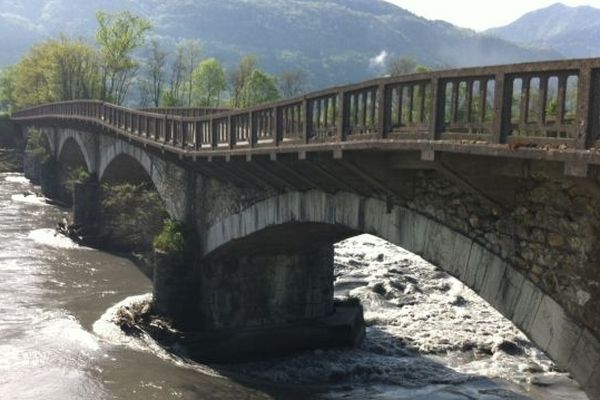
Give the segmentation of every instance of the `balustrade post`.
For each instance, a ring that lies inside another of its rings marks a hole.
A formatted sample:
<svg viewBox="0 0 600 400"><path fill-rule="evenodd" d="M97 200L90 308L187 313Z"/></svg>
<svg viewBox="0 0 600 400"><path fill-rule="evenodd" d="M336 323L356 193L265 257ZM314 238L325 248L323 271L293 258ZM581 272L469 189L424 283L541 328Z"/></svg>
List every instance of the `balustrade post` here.
<svg viewBox="0 0 600 400"><path fill-rule="evenodd" d="M387 112L389 101L389 96L387 92L385 84L380 84L377 91L377 103L378 107L377 112L377 118L378 124L377 129L378 137L383 139L387 137L388 125L388 112Z"/></svg>
<svg viewBox="0 0 600 400"><path fill-rule="evenodd" d="M188 127L188 122L182 120L181 125L181 138L182 136L181 144L181 148L184 149L187 147L187 133L189 128Z"/></svg>
<svg viewBox="0 0 600 400"><path fill-rule="evenodd" d="M168 118L166 114L165 114L162 120L163 129L161 142L166 145L167 139L168 122ZM160 133L159 136L160 138Z"/></svg>
<svg viewBox="0 0 600 400"><path fill-rule="evenodd" d="M434 76L431 81L431 114L430 127L429 140L437 140L441 132L444 119L444 112L445 90L441 89L442 81L436 76Z"/></svg>
<svg viewBox="0 0 600 400"><path fill-rule="evenodd" d="M201 126L202 128L202 123L201 121L197 121L193 124L195 125L194 140L194 150L197 151L201 147L202 137L202 131Z"/></svg>
<svg viewBox="0 0 600 400"><path fill-rule="evenodd" d="M256 135L256 127L254 121L254 114L251 110L248 115L249 119L249 135L248 142L249 140L249 145L251 148L255 146L257 140Z"/></svg>
<svg viewBox="0 0 600 400"><path fill-rule="evenodd" d="M493 113L494 111L492 130L492 142L497 144L505 142L505 133L507 121L512 103L508 95L507 90L506 78L504 73L498 73L495 77L494 104ZM485 109L482 110L482 115L485 115Z"/></svg>
<svg viewBox="0 0 600 400"><path fill-rule="evenodd" d="M310 110L310 104L309 100L305 97L302 104L304 121L303 128L303 140L305 144L308 144L310 140L310 136L312 128L312 110Z"/></svg>
<svg viewBox="0 0 600 400"><path fill-rule="evenodd" d="M590 128L592 125L592 109L591 105L593 101L593 70L588 63L583 63L583 64L579 71L577 107L577 136L575 145L577 149L585 149L590 145L591 139Z"/></svg>
<svg viewBox="0 0 600 400"><path fill-rule="evenodd" d="M216 130L216 122L215 120L211 118L210 121L210 128L209 126L210 132L211 148L216 148L218 145L218 133Z"/></svg>
<svg viewBox="0 0 600 400"><path fill-rule="evenodd" d="M281 131L281 118L280 111L279 107L274 107L272 111L273 113L273 124L272 129L273 141L275 146L279 146L279 144L281 141L282 134Z"/></svg>
<svg viewBox="0 0 600 400"><path fill-rule="evenodd" d="M226 131L227 143L228 141L229 148L233 148L235 145L236 141L235 140L235 136L232 127L232 119L231 114L229 114L226 121L226 128L225 126Z"/></svg>
<svg viewBox="0 0 600 400"><path fill-rule="evenodd" d="M345 141L346 137L347 121L347 94L343 91L339 91L338 96L338 100L339 108L336 118L337 116L336 126L337 124L337 138L339 142Z"/></svg>

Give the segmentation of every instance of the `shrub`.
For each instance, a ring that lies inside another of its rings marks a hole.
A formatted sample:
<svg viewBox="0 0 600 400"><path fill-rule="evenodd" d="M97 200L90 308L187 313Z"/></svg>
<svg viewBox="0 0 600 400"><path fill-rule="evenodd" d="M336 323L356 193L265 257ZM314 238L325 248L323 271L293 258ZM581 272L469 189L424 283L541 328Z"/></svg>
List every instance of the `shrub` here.
<svg viewBox="0 0 600 400"><path fill-rule="evenodd" d="M69 176L66 183L69 188L73 191L75 183L88 183L92 181L92 176L86 169L82 167L77 168L73 169L69 172Z"/></svg>
<svg viewBox="0 0 600 400"><path fill-rule="evenodd" d="M156 250L164 252L168 254L182 254L186 252L186 242L185 235L186 231L182 225L169 219L166 219L162 231L158 234L153 243Z"/></svg>
<svg viewBox="0 0 600 400"><path fill-rule="evenodd" d="M45 136L37 129L31 129L28 138L26 147L26 151L30 152L42 163L46 162L50 158L50 154Z"/></svg>

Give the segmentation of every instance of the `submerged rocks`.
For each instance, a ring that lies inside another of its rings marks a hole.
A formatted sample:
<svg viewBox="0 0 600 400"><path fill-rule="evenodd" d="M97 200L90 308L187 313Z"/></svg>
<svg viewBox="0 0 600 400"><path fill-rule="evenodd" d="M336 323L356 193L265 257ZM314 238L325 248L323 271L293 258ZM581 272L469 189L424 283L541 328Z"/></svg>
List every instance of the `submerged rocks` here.
<svg viewBox="0 0 600 400"><path fill-rule="evenodd" d="M521 347L516 343L512 341L507 340L503 340L495 344L492 348L492 352L494 353L502 352L512 356L521 356L525 353L522 347Z"/></svg>
<svg viewBox="0 0 600 400"><path fill-rule="evenodd" d="M140 336L147 333L162 344L170 345L174 342L177 331L173 329L169 321L164 320L153 314L152 300L145 300L140 302L122 306L118 309L113 322L127 335Z"/></svg>

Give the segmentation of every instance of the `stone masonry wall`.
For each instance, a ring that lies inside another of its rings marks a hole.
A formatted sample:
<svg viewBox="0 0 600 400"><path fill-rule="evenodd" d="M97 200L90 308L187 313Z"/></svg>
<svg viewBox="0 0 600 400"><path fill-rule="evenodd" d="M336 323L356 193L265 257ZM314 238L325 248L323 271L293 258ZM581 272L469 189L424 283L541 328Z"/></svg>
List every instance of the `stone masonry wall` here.
<svg viewBox="0 0 600 400"><path fill-rule="evenodd" d="M600 336L600 284L597 277L600 259L600 247L596 244L600 233L600 190L588 181L568 179L553 179L542 177L533 177L519 185L515 193L515 207L506 208L491 205L474 195L462 190L433 172L421 172L415 181L415 197L406 206L468 236L515 266L536 285L562 305L579 321L584 321L588 328Z"/></svg>
<svg viewBox="0 0 600 400"><path fill-rule="evenodd" d="M232 258L221 258L203 263L199 272L201 285L199 304L205 328L214 329L276 325L323 317L333 312L333 245L329 247L300 254L287 254Z"/></svg>

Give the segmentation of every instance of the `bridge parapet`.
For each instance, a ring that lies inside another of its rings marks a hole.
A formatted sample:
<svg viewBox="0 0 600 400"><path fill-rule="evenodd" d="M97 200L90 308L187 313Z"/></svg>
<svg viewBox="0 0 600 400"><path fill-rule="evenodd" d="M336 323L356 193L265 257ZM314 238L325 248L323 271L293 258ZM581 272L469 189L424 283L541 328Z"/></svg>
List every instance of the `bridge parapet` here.
<svg viewBox="0 0 600 400"><path fill-rule="evenodd" d="M93 100L85 100L48 104L15 112L13 119L24 122L45 119L75 120L93 122L142 142L176 153L204 157L253 152L254 148L285 148L309 145L349 148L356 144L377 141L420 144L436 143L432 150L442 150L457 142L464 145L501 145L512 150L518 147L570 150L583 150L595 147L600 135L600 78L600 59L584 59L438 71L373 80L357 84L323 90L300 97L244 109L226 110L203 110L204 116L186 109L153 109L135 110Z"/></svg>

